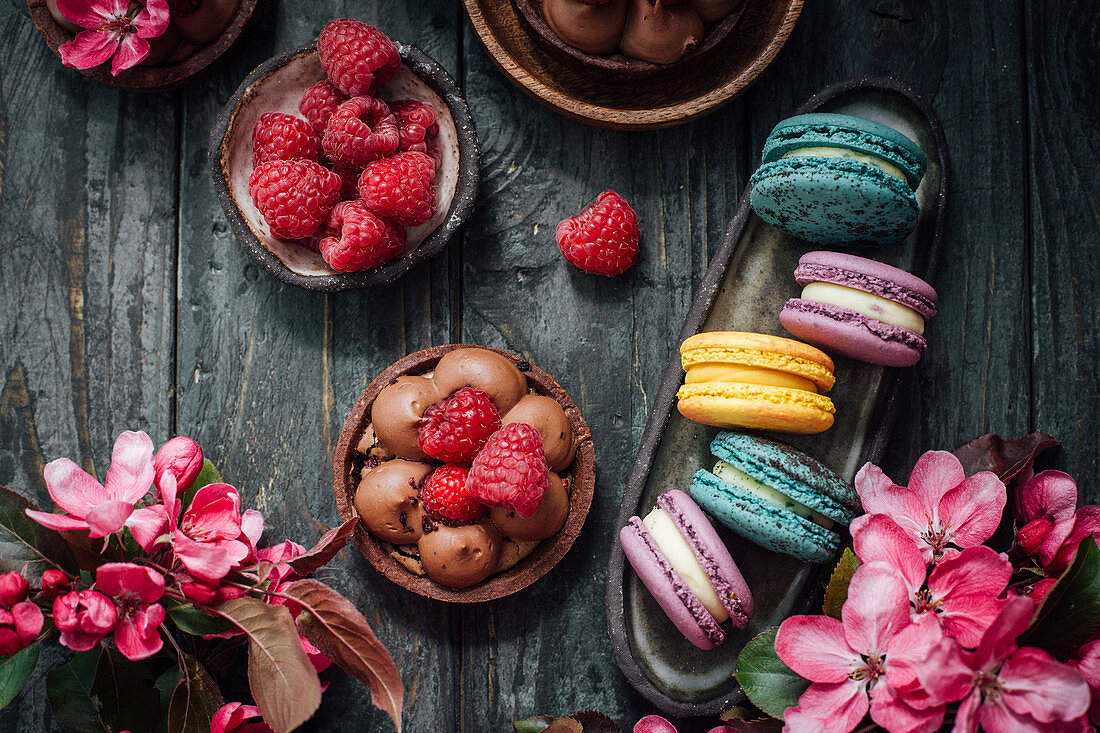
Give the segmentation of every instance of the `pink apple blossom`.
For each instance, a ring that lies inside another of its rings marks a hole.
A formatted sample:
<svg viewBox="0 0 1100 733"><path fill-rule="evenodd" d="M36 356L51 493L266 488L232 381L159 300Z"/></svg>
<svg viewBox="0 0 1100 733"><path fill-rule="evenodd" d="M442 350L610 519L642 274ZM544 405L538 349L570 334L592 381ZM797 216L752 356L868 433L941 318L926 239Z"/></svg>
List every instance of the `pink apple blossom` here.
<svg viewBox="0 0 1100 733"><path fill-rule="evenodd" d="M192 439L182 436L177 436L164 443L156 454L154 460L156 483L160 485L163 475L170 470L174 476L178 491L186 491L191 486L203 467L204 457L200 446Z"/></svg>
<svg viewBox="0 0 1100 733"><path fill-rule="evenodd" d="M1072 528L1046 569L1049 574L1059 574L1067 568L1083 539L1091 535L1100 547L1100 506L1087 505L1077 509L1074 515Z"/></svg>
<svg viewBox="0 0 1100 733"><path fill-rule="evenodd" d="M1085 678L1091 693L1091 703L1089 711L1089 718L1095 724L1100 724L1100 638L1087 642L1082 648L1078 650L1069 664L1080 672Z"/></svg>
<svg viewBox="0 0 1100 733"><path fill-rule="evenodd" d="M983 636L975 652L962 651L953 640L946 638L931 651L926 663L917 669L918 679L933 700L944 703L962 700L953 729L954 733L974 733L980 726L988 733L1017 733L1069 730L1082 730L1083 719L1090 702L1089 688L1083 675L1068 665L1058 662L1041 649L1016 646L1016 638L1026 630L1032 619L1035 604L1027 597L1014 597L1008 601L1000 614Z"/></svg>
<svg viewBox="0 0 1100 733"><path fill-rule="evenodd" d="M144 0L138 3L127 0L57 0L57 8L63 16L76 25L86 29L77 33L76 37L58 49L64 65L80 69L92 68L112 59L111 73L117 76L120 72L138 64L146 58L151 50L148 39L162 35L169 25L170 13L166 0Z"/></svg>
<svg viewBox="0 0 1100 733"><path fill-rule="evenodd" d="M299 577L287 562L305 553L304 547L287 539L282 544L260 549L257 554L259 560L275 564L270 576L275 586L283 581Z"/></svg>
<svg viewBox="0 0 1100 733"><path fill-rule="evenodd" d="M877 466L868 463L858 472L854 484L867 514L854 520L851 526L853 535L872 515L887 514L916 541L926 562L941 557L951 545L961 548L982 545L998 527L1007 496L1004 484L992 472L981 472L967 478L958 458L946 451L931 451L922 455L913 469L907 487L895 485Z"/></svg>
<svg viewBox="0 0 1100 733"><path fill-rule="evenodd" d="M23 600L15 603L9 608L0 607L0 655L7 655L12 654L29 645L38 635L42 630L44 623L44 617L42 611L34 602Z"/></svg>
<svg viewBox="0 0 1100 733"><path fill-rule="evenodd" d="M148 658L161 650L163 643L159 630L166 617L165 608L156 602L164 595L165 583L163 576L151 568L130 563L120 562L101 565L96 572L96 589L114 599L118 615L114 631L116 645L121 653L132 661Z"/></svg>
<svg viewBox="0 0 1100 733"><path fill-rule="evenodd" d="M677 728L673 724L663 717L659 715L647 715L639 720L633 728L633 733L678 733ZM724 725L720 725L711 729L708 733L734 733L734 727Z"/></svg>
<svg viewBox="0 0 1100 733"><path fill-rule="evenodd" d="M848 731L855 728L870 709L872 721L892 731L933 731L943 722L944 706L926 699L916 683L916 670L930 651L944 637L937 621L929 614L914 622L910 618L909 592L901 576L883 561L862 565L852 577L840 620L827 616L793 616L782 622L775 640L776 654L796 673L812 682L797 705L784 713L787 731Z"/></svg>
<svg viewBox="0 0 1100 733"><path fill-rule="evenodd" d="M108 597L94 590L71 591L55 599L53 605L53 616L55 625L60 632L60 643L75 651L86 651L92 648L114 628L117 618L116 608Z"/></svg>
<svg viewBox="0 0 1100 733"><path fill-rule="evenodd" d="M72 579L64 572L57 569L48 569L43 572L41 580L41 591L49 598L54 598L72 590Z"/></svg>
<svg viewBox="0 0 1100 733"><path fill-rule="evenodd" d="M143 432L122 432L115 443L104 486L71 460L64 458L53 461L45 466L44 475L51 498L66 514L55 514L27 509L26 514L40 524L54 530L89 530L91 538L99 538L120 531L132 514L134 505L148 493L154 478L152 440Z"/></svg>
<svg viewBox="0 0 1100 733"><path fill-rule="evenodd" d="M29 591L29 585L25 577L20 573L15 571L0 574L0 605L9 608L26 599Z"/></svg>
<svg viewBox="0 0 1100 733"><path fill-rule="evenodd" d="M236 702L230 702L219 709L212 718L210 733L273 733L272 729L264 722L257 707Z"/></svg>

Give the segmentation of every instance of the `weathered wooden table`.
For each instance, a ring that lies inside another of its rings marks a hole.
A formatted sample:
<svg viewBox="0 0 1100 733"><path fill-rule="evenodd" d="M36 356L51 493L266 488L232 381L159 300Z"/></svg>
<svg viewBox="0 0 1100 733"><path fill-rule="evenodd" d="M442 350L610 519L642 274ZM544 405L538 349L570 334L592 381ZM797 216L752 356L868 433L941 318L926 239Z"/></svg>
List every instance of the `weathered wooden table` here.
<svg viewBox="0 0 1100 733"><path fill-rule="evenodd" d="M30 22L23 0L7 0L0 13L0 482L49 503L41 473L45 462L63 455L105 472L115 434L143 428L159 443L177 433L194 436L268 523L267 539L310 542L337 520L330 464L341 422L370 378L398 357L429 345L460 341L506 348L545 367L574 395L592 427L598 458L597 496L583 536L559 567L525 593L483 606L452 607L420 599L386 582L350 547L321 575L359 604L405 675L407 731L505 731L516 717L597 708L628 725L649 709L623 680L611 656L603 610L605 566L619 494L667 358L708 258L730 218L769 127L821 86L860 73L890 74L907 81L935 105L946 127L953 165L947 240L939 274L940 313L889 454L887 471L900 480L923 449L951 448L989 430L1013 437L1040 428L1064 441L1055 465L1073 473L1090 501L1100 501L1100 93L1100 5L1091 0L811 0L781 57L744 96L703 121L655 133L607 132L567 121L522 95L497 72L471 32L456 0L277 0L213 76L181 92L147 95L110 90L60 66ZM248 70L270 55L314 39L326 20L345 14L370 22L439 59L465 88L482 143L482 191L476 214L447 252L394 286L327 297L284 286L258 269L232 239L205 166L208 136L214 117ZM556 223L605 188L615 188L636 206L644 227L642 256L630 274L613 280L584 274L563 263L552 237ZM359 684L337 675L310 730L390 730ZM45 654L33 685L0 716L6 730L56 730L40 675L64 655Z"/></svg>

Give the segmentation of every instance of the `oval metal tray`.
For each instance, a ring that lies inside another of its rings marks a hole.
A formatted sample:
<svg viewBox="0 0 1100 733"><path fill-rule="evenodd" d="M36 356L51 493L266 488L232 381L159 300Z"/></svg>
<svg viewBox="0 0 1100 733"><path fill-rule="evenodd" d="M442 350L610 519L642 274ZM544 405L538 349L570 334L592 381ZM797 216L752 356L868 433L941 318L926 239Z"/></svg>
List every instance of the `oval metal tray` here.
<svg viewBox="0 0 1100 733"><path fill-rule="evenodd" d="M737 656L749 639L796 613L813 612L820 595L820 567L771 553L719 527L721 533L754 593L756 612L747 629L730 633L723 645L709 652L694 648L673 626L627 564L617 541L610 556L606 603L609 632L616 660L630 684L661 710L675 716L714 715L746 700L733 677ZM705 275L680 334L681 340L701 331L737 330L786 335L777 316L785 301L801 292L792 275L800 255L819 247L785 234L759 219L749 208L747 188L736 214ZM942 128L932 109L903 84L891 79L862 78L833 85L810 98L794 114L818 111L848 113L885 123L914 138L929 157L928 169L917 193L922 208L918 226L904 242L861 253L915 273L931 282L942 241L948 173L948 153ZM838 407L835 425L818 436L777 436L823 461L850 482L863 462L879 460L900 407L899 384L909 370L884 368L841 357L836 359L837 386L829 393ZM669 361L624 492L616 527L624 526L631 515L645 515L665 490L689 487L694 471L714 464L707 447L718 429L691 422L677 413L675 396L683 377L678 350Z"/></svg>

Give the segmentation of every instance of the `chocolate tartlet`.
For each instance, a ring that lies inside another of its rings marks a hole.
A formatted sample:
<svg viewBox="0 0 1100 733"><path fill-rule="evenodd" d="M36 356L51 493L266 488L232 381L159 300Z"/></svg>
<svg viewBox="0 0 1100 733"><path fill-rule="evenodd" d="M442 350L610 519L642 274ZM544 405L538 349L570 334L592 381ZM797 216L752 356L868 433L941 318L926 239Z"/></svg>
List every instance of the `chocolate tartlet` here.
<svg viewBox="0 0 1100 733"><path fill-rule="evenodd" d="M482 602L515 593L540 578L559 562L579 534L591 503L594 486L594 449L586 423L569 395L547 373L505 352L478 346L445 345L416 352L393 364L370 383L345 422L336 451L334 466L335 493L342 519L361 517L354 536L358 547L377 570L397 584L420 595L449 602ZM479 520L452 526L433 520L419 499L420 488L430 473L440 465L423 455L416 439L421 413L466 385L483 390L496 407L503 423L525 422L541 434L549 471L546 491L536 513L527 519L506 508L492 508Z"/></svg>

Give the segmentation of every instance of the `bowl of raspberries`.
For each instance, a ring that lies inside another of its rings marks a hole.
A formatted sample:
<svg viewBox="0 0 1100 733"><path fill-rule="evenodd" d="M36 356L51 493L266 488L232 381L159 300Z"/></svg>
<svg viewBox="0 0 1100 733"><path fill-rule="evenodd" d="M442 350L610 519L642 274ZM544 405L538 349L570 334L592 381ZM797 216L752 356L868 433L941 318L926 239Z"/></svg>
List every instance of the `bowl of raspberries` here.
<svg viewBox="0 0 1100 733"><path fill-rule="evenodd" d="M417 48L391 40L376 28L352 19L336 19L325 25L315 45L303 46L270 59L251 71L222 111L211 134L210 164L214 184L236 238L259 265L284 283L327 293L393 282L444 248L472 210L478 186L479 152L472 118L459 88L447 71Z"/></svg>

